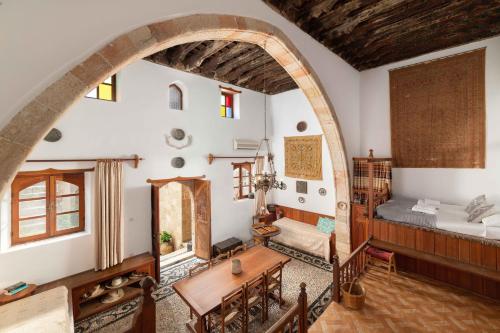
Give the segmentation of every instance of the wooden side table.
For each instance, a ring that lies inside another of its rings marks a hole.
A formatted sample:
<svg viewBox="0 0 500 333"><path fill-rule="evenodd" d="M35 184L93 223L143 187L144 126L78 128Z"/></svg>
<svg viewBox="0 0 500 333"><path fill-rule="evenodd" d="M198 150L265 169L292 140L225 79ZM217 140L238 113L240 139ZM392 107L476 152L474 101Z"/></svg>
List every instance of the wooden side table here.
<svg viewBox="0 0 500 333"><path fill-rule="evenodd" d="M4 294L0 295L0 306L3 305L7 304L14 301L18 300L31 295L36 291L37 285L35 284L28 284L27 288L19 292L14 295L8 295Z"/></svg>
<svg viewBox="0 0 500 333"><path fill-rule="evenodd" d="M278 230L269 233L263 234L258 233L253 227L252 230L253 237L258 239L262 241L265 247L268 247L270 238L275 236L281 233L281 229L278 227L276 227Z"/></svg>

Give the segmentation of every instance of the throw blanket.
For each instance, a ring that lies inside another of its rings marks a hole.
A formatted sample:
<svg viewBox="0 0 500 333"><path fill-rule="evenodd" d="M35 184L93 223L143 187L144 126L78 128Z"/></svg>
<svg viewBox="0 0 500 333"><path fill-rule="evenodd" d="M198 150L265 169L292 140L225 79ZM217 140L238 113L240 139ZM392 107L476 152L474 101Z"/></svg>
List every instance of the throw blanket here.
<svg viewBox="0 0 500 333"><path fill-rule="evenodd" d="M437 216L420 212L412 211L413 206L417 205L417 200L401 197L396 197L377 207L377 215L385 219L393 221L406 223L418 226L432 228L436 228Z"/></svg>

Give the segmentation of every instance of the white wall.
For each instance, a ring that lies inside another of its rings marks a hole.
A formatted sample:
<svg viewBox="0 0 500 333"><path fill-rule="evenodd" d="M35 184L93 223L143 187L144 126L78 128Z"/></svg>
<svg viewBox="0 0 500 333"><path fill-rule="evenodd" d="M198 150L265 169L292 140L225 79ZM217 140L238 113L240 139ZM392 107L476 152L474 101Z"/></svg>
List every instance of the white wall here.
<svg viewBox="0 0 500 333"><path fill-rule="evenodd" d="M118 103L83 98L55 126L63 132L63 138L58 143L40 142L31 154L31 159L56 158L126 157L136 153L145 158L137 169L133 169L130 164L124 164L125 198L125 257L151 250L150 232L151 216L150 186L145 181L149 178L169 178L179 176L199 176L205 174L212 183L212 239L214 243L232 236L249 240L254 204L254 200L233 201L233 174L230 160L217 160L209 167L207 160L208 153L227 155L249 153L233 152L232 139L237 138L259 140L264 134L264 95L259 93L244 89L240 97L240 119L226 119L219 116L219 82L147 62L141 60L125 68L118 76ZM94 258L94 245L92 233L88 232L76 236L9 248L8 239L10 224L8 213L10 209L10 195L3 199L0 262L0 287L21 280L42 283L93 268ZM168 110L168 85L178 80L185 89L184 94L187 99L184 111ZM193 145L180 151L166 145L165 136L173 128L181 128L193 137ZM63 169L92 166L93 163L37 164L28 162L22 170L44 169L50 167ZM173 156L183 156L187 162L183 169L175 169L169 164ZM87 194L92 193L91 172L87 180ZM92 224L92 215L89 211L86 215L87 224ZM86 200L87 206L91 206L92 198Z"/></svg>
<svg viewBox="0 0 500 333"><path fill-rule="evenodd" d="M313 180L307 180L308 186L308 194L300 194L296 192L296 178L284 177L284 137L292 136L315 135L322 135L323 133L318 120L313 111L310 104L301 90L297 89L268 97L268 103L271 122L271 140L273 153L275 154L275 162L278 175L287 185L287 190L272 191L272 201L277 204L313 212L334 216L335 214L335 194L333 174L333 169L329 152L324 135L322 144L323 180L319 181ZM296 126L299 121L306 121L308 125L306 131L302 132L297 131ZM323 187L327 190L327 195L323 196L319 195L318 190ZM297 201L300 196L304 197L306 201L302 204Z"/></svg>
<svg viewBox="0 0 500 333"><path fill-rule="evenodd" d="M370 70L361 73L361 120L360 124L361 134L361 151L364 157L370 148L374 149L376 156L382 157L391 155L390 133L389 70L395 68L479 48L486 47L486 116L487 122L486 145L486 169L393 169L394 193L419 198L429 197L452 203L465 203L471 200L474 196L485 193L494 202L500 205L500 132L497 127L500 122L500 36L478 42L433 53Z"/></svg>
<svg viewBox="0 0 500 333"><path fill-rule="evenodd" d="M55 0L38 1L34 0L2 0L0 7L0 25L2 50L0 57L0 126L4 126L11 117L52 82L117 36L143 25L185 15L204 13L229 14L256 18L271 23L281 30L294 44L315 70L319 77L336 110L343 131L349 156L359 154L359 73L340 58L267 6L262 0L214 0L208 1L190 0L176 1L154 0L106 0L71 1Z"/></svg>

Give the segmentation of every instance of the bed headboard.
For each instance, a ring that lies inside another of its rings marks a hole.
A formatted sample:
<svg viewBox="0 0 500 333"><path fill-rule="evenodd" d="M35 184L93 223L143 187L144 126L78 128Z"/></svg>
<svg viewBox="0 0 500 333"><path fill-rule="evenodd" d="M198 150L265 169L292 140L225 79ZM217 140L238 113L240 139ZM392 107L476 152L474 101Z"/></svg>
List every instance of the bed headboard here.
<svg viewBox="0 0 500 333"><path fill-rule="evenodd" d="M320 217L326 217L334 220L334 217L332 216L321 214L316 213L293 208L279 205L275 205L276 207L276 211L277 215L279 210L283 213L281 217L287 217L294 220L308 224L317 225L318 219Z"/></svg>

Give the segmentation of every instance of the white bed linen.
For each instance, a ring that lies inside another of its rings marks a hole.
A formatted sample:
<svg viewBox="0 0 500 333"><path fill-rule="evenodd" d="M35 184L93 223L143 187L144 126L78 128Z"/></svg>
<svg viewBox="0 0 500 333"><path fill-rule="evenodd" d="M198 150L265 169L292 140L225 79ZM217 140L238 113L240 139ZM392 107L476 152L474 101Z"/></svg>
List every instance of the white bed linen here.
<svg viewBox="0 0 500 333"><path fill-rule="evenodd" d="M304 223L285 217L274 222L273 225L278 226L281 230L280 234L271 239L275 241L304 251L320 257L324 257L326 261L329 261L330 253L330 235L317 230L316 226Z"/></svg>
<svg viewBox="0 0 500 333"><path fill-rule="evenodd" d="M486 228L483 223L471 223L467 222L468 214L465 210L465 206L442 204L439 207L439 211L437 217L436 228L444 230L469 235L491 239L500 239L500 231L492 228Z"/></svg>
<svg viewBox="0 0 500 333"><path fill-rule="evenodd" d="M69 312L69 306L68 291L66 287L62 286L50 290L9 303L0 307L0 332L4 333L25 333L29 332L38 333L70 333L74 331L72 317Z"/></svg>

